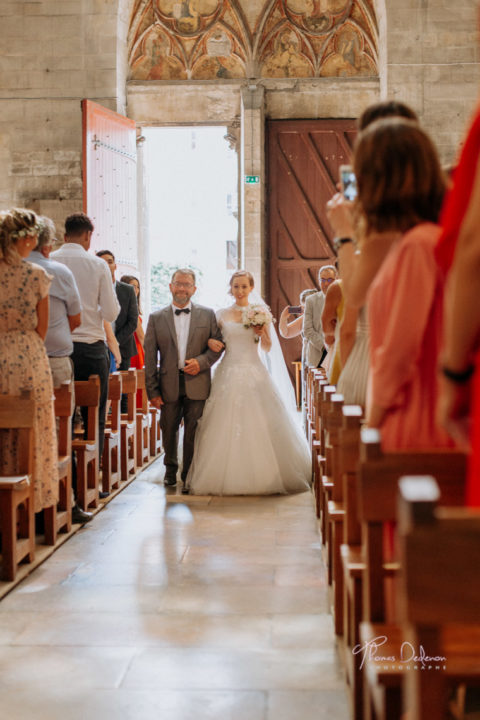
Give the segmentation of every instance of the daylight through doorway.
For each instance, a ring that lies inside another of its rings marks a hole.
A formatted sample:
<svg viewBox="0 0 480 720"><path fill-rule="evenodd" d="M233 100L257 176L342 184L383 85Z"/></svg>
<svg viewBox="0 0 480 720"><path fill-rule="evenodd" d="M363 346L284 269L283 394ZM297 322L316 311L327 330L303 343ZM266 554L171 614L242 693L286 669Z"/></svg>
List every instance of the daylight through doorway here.
<svg viewBox="0 0 480 720"><path fill-rule="evenodd" d="M238 164L236 152L228 144L226 127L196 127L144 128L143 133L146 140L144 150L151 286L150 308L152 312L170 302L168 285L172 270L177 267L190 267L197 273L197 291L194 301L217 308L225 304L229 276L237 268L238 246Z"/></svg>

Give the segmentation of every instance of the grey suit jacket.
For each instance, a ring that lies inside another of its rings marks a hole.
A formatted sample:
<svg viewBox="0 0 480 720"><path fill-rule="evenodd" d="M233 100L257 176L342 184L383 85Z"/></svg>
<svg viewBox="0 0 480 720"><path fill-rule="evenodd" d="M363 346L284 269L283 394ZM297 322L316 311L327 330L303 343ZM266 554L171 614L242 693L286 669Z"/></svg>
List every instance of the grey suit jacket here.
<svg viewBox="0 0 480 720"><path fill-rule="evenodd" d="M150 315L145 336L145 373L147 393L150 398L161 396L164 402L176 402L179 394L179 376L177 340L172 307L170 305ZM212 309L197 305L192 303L190 324L186 355L186 359L196 359L200 366L200 372L195 376L185 375L185 388L187 397L196 400L206 400L210 392L211 378L210 369L222 353L215 353L208 348L207 342L209 338L222 340L221 332L217 324L215 314Z"/></svg>
<svg viewBox="0 0 480 720"><path fill-rule="evenodd" d="M317 367L321 358L324 345L324 336L322 328L322 315L325 302L325 295L320 291L314 294L310 295L306 298L302 335L307 342L306 347L306 355L305 360L307 366Z"/></svg>

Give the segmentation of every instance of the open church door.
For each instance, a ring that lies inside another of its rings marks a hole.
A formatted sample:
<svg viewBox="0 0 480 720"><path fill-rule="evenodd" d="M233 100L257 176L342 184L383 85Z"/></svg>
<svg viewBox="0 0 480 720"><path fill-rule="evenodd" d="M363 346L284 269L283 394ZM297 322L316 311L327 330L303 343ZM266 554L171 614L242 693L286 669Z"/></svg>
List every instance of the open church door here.
<svg viewBox="0 0 480 720"><path fill-rule="evenodd" d="M336 191L340 165L350 163L352 146L356 133L356 121L347 119L329 120L312 120L272 121L267 122L268 150L267 271L267 298L275 317L279 316L285 305L299 305L299 293L305 288L316 288L319 267L336 261L332 246L332 230L326 216L326 203ZM301 359L301 337L281 341L285 359L292 376L292 362Z"/></svg>
<svg viewBox="0 0 480 720"><path fill-rule="evenodd" d="M114 253L118 267L118 275L138 270L137 221L136 127L134 121L110 110L92 101L84 99L82 103L83 131L83 202L84 212L91 218L95 228L92 240L92 250L109 249Z"/></svg>

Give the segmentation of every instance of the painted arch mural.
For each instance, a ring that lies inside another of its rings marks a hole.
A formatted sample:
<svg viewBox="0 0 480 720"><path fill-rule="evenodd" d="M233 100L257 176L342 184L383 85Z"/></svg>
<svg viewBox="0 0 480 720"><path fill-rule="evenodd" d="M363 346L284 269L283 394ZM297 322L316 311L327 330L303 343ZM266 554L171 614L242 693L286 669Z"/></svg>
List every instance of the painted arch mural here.
<svg viewBox="0 0 480 720"><path fill-rule="evenodd" d="M137 0L132 11L129 36L129 54L130 80L232 79L250 77L279 78L299 78L377 76L377 28L373 0L270 0L262 7L254 0Z"/></svg>

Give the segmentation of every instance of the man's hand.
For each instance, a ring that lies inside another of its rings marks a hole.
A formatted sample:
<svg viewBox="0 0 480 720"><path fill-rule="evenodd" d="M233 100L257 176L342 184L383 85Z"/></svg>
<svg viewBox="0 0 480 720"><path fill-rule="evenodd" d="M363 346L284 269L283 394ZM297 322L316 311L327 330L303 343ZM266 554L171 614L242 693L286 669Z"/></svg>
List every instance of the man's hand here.
<svg viewBox="0 0 480 720"><path fill-rule="evenodd" d="M213 338L210 338L207 343L210 350L214 352L220 352L224 347L224 343L220 341Z"/></svg>
<svg viewBox="0 0 480 720"><path fill-rule="evenodd" d="M184 373L194 376L198 374L200 371L200 367L199 362L195 359L186 359L185 362L184 369Z"/></svg>
<svg viewBox="0 0 480 720"><path fill-rule="evenodd" d="M160 409L164 402L161 396L157 396L151 399L150 398L150 402L155 408Z"/></svg>

